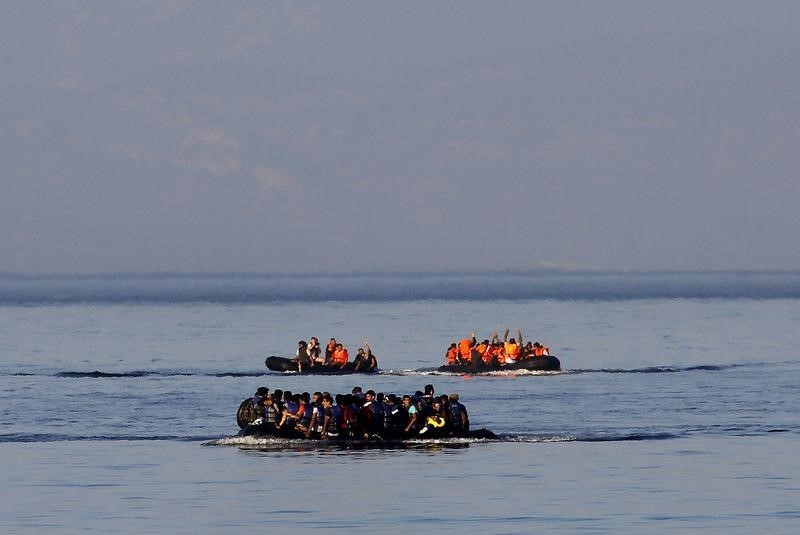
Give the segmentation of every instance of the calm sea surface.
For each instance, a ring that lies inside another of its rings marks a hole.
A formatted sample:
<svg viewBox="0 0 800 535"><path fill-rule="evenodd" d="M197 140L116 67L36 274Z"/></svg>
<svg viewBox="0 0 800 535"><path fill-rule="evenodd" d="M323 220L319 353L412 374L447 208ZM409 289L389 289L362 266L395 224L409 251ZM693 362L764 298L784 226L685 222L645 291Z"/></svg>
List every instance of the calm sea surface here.
<svg viewBox="0 0 800 535"><path fill-rule="evenodd" d="M276 532L353 532L365 530L509 533L552 532L578 533L651 532L795 533L800 527L800 273L691 273L673 274L502 273L397 275L29 277L0 274L0 532L243 533L266 529ZM500 441L416 444L394 449L352 449L307 443L236 439L235 409L260 386L301 391L349 392L355 385L397 395L418 390L429 382L441 393L457 392L469 410L473 427L487 427L500 435ZM448 344L476 330L480 339L506 327L549 345L564 366L561 374L515 374L471 377L433 373ZM291 353L300 339L336 337L354 350L368 338L383 370L379 376L314 377L268 372L264 357Z"/></svg>

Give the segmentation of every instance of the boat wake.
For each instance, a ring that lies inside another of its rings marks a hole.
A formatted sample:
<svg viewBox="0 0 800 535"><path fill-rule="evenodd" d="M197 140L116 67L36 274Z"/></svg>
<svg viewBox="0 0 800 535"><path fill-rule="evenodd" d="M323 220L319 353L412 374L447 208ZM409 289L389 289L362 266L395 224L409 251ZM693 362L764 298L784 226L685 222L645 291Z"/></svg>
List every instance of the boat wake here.
<svg viewBox="0 0 800 535"><path fill-rule="evenodd" d="M666 433L638 434L590 436L531 434L500 434L493 438L476 438L454 437L434 439L377 440L327 441L271 437L245 436L224 437L206 442L202 445L211 446L228 446L244 449L267 450L314 451L364 449L419 449L442 448L462 448L480 444L497 443L523 443L532 444L582 442L607 442L665 440L680 437L673 434Z"/></svg>
<svg viewBox="0 0 800 535"><path fill-rule="evenodd" d="M499 370L480 372L465 372L461 373L455 372L446 372L440 371L436 368L423 368L419 369L389 370L379 372L383 375L410 376L451 376L455 377L464 376L494 376L501 377L536 376L559 375L560 371L527 370L523 369L505 370Z"/></svg>

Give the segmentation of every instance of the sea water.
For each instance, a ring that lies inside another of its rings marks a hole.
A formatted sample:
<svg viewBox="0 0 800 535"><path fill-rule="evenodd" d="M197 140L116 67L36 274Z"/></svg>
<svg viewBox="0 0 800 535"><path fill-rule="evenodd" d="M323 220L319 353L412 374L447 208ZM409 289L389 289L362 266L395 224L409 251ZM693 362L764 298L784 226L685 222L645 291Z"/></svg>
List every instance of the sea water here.
<svg viewBox="0 0 800 535"><path fill-rule="evenodd" d="M0 276L0 532L247 532L263 529L286 533L366 530L514 533L545 532L665 532L788 533L800 530L800 349L800 276L795 273L710 273L610 274L533 273L262 276L246 275L44 277ZM294 391L348 392L356 385L388 393L412 393L430 382L438 393L458 393L470 412L472 426L492 429L501 440L422 443L382 449L236 438L235 409L260 386ZM502 373L478 377L435 373L448 344L476 331L481 339L506 330L549 346L562 361L562 373ZM300 376L267 371L265 356L291 354L300 339L341 340L353 350L369 340L383 372L376 376Z"/></svg>

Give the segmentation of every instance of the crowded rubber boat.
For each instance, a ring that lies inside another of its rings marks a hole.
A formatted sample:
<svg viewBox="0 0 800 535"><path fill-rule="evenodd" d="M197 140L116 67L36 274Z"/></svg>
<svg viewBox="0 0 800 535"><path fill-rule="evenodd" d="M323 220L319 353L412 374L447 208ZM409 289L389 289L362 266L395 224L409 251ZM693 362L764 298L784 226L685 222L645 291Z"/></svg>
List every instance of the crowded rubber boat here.
<svg viewBox="0 0 800 535"><path fill-rule="evenodd" d="M348 348L332 337L326 346L324 356L317 338L312 336L308 342L302 340L298 342L298 347L293 358L274 356L267 357L265 364L267 368L273 371L334 375L358 373L378 373L377 359L371 349L369 342L365 340L364 346L358 349L354 359L350 361Z"/></svg>
<svg viewBox="0 0 800 535"><path fill-rule="evenodd" d="M450 344L445 353L445 364L438 368L439 372L468 373L478 373L508 370L551 371L559 371L561 367L559 359L551 354L549 348L538 342L523 342L522 334L518 329L516 337L509 338L509 329L506 329L502 340L497 333L493 333L491 340L487 338L478 343L474 330L469 337Z"/></svg>
<svg viewBox="0 0 800 535"><path fill-rule="evenodd" d="M469 413L456 394L436 395L433 385L429 384L421 391L403 395L389 394L354 387L351 393L333 395L328 392L294 393L278 389L271 391L266 387L259 387L253 396L242 401L237 412L237 422L240 428L238 436L269 437L326 441L353 441L390 442L452 438L471 438L488 439L497 438L495 434L485 429L470 430Z"/></svg>

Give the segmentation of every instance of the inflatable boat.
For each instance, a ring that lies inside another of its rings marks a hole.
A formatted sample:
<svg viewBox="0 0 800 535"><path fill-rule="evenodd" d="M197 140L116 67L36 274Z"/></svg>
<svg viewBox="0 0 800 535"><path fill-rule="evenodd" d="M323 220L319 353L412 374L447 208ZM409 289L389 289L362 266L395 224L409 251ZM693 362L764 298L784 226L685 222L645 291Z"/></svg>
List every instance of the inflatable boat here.
<svg viewBox="0 0 800 535"><path fill-rule="evenodd" d="M373 374L378 373L378 369L370 370L355 370L353 362L348 362L344 367L317 365L305 368L299 373L313 375L336 375L359 374ZM286 372L298 372L298 364L294 359L276 356L270 356L264 361L267 368L273 371Z"/></svg>
<svg viewBox="0 0 800 535"><path fill-rule="evenodd" d="M463 374L470 374L491 372L504 371L524 370L531 371L560 371L561 367L559 359L555 356L541 356L522 359L510 364L502 365L488 365L481 361L471 364L464 364L444 365L439 367L436 371Z"/></svg>

